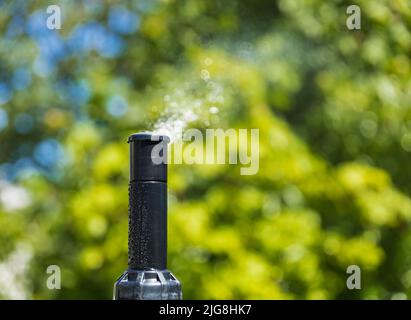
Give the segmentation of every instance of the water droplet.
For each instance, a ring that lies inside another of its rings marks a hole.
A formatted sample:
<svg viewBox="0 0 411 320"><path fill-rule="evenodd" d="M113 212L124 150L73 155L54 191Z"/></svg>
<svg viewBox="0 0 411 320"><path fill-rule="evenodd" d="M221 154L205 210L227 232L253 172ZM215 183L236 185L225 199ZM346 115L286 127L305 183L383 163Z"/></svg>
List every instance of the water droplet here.
<svg viewBox="0 0 411 320"><path fill-rule="evenodd" d="M204 81L208 81L210 79L210 75L208 70L204 69L202 70L201 71L201 77Z"/></svg>
<svg viewBox="0 0 411 320"><path fill-rule="evenodd" d="M204 63L206 66L210 66L212 64L213 60L210 58L206 58L205 60L204 58Z"/></svg>

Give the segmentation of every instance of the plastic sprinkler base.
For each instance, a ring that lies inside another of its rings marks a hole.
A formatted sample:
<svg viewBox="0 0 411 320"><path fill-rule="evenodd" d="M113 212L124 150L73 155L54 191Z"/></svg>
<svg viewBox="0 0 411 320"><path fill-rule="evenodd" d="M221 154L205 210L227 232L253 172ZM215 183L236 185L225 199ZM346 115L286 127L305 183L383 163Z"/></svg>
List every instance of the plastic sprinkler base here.
<svg viewBox="0 0 411 320"><path fill-rule="evenodd" d="M114 283L114 300L182 300L182 295L181 284L171 272L167 270L161 270L151 269L149 270L126 270L118 280Z"/></svg>

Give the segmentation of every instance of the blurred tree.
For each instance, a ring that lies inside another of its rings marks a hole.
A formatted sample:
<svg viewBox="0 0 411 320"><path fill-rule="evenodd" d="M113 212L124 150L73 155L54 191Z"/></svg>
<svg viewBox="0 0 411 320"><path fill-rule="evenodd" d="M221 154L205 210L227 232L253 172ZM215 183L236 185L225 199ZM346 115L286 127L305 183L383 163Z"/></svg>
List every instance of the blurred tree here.
<svg viewBox="0 0 411 320"><path fill-rule="evenodd" d="M166 1L53 1L63 9L62 30L49 30L46 26L48 1L17 1L0 1L0 142L0 298L110 298L114 279L126 266L128 150L125 137L134 131L173 126L177 121L187 127L205 128L260 128L260 170L256 176L239 176L239 166L206 165L172 165L170 169L169 265L183 284L184 298L260 298L264 299L405 298L411 295L411 173L406 170L411 150L411 69L409 55L411 44L411 8L407 0L357 1L362 11L362 30L349 32L345 25L347 1L220 1L216 0ZM357 264L362 268L363 290L350 292L345 286L347 266ZM47 265L58 264L62 271L62 290L49 291L46 286Z"/></svg>

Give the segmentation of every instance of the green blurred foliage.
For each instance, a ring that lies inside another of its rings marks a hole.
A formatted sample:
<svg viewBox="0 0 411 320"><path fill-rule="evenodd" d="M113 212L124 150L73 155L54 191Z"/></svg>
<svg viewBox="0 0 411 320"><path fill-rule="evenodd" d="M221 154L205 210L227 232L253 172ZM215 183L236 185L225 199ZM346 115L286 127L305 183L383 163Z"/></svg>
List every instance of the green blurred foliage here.
<svg viewBox="0 0 411 320"><path fill-rule="evenodd" d="M411 173L408 169L411 149L411 8L408 0L356 1L362 10L362 30L349 32L345 27L347 1L292 0L268 1L171 0L118 2L108 1L53 1L62 7L62 30L48 31L43 24L48 1L0 1L0 120L6 123L0 131L1 150L0 157L0 298L24 297L39 299L106 299L111 297L113 283L127 265L127 208L128 150L125 138L132 132L147 129L194 108L200 117L188 125L197 128L260 128L260 169L257 175L241 176L238 165L169 165L169 268L182 282L185 299L316 299L409 297L411 293ZM346 290L346 268L354 263L362 268L362 290ZM48 290L46 268L54 263L62 269L62 290ZM7 202L16 190L30 199L27 204L9 208ZM118 9L127 25L123 28L109 21ZM20 293L12 293L11 276ZM22 260L27 262L27 269L16 268ZM211 107L218 107L218 114L208 112Z"/></svg>

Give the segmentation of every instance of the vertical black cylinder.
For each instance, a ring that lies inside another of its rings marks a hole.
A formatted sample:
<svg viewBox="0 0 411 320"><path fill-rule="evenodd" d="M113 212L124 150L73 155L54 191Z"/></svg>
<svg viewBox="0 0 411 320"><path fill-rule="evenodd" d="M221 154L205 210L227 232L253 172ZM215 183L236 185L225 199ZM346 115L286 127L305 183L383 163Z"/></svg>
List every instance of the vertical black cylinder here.
<svg viewBox="0 0 411 320"><path fill-rule="evenodd" d="M138 133L130 136L128 140L130 147L130 171L129 194L129 237L128 242L129 246L128 261L129 269L138 270L145 270L150 269L165 270L167 262L167 165L167 144L169 140L167 136L159 136L148 133Z"/></svg>

